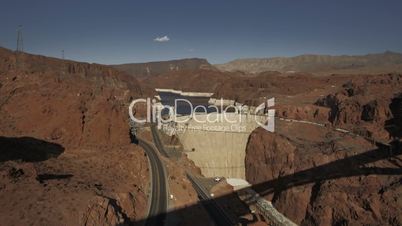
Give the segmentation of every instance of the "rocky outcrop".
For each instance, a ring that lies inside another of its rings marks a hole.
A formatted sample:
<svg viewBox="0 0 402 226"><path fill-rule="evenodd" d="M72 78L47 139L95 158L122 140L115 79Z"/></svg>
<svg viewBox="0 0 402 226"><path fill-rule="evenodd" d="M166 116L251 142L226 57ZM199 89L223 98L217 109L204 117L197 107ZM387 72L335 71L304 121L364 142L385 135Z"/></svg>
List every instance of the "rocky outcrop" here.
<svg viewBox="0 0 402 226"><path fill-rule="evenodd" d="M357 132L365 131L364 134L378 139L385 140L392 139L384 126L387 121L394 117L390 107L392 100L402 89L402 75L398 74L386 74L388 75L368 76L360 76L351 80L343 85L343 89L337 93L331 94L317 100L316 105L330 108L328 116L328 120L333 124L339 127L344 127Z"/></svg>
<svg viewBox="0 0 402 226"><path fill-rule="evenodd" d="M3 224L10 225L59 225L61 221L65 225L128 225L133 222L142 221L146 214L147 198L148 165L147 160L140 148L133 146L124 146L124 147L102 150L85 149L71 150L67 149L65 154L57 158L33 162L19 161L5 161L0 164L0 191L1 205L0 210ZM17 151L21 152L24 150L6 149L10 151ZM2 149L0 155L6 150Z"/></svg>
<svg viewBox="0 0 402 226"><path fill-rule="evenodd" d="M31 136L59 143L66 147L89 146L103 146L130 143L128 132L129 128L127 121L127 105L130 99L141 96L141 89L136 79L110 68L98 65L74 62L26 54L17 55L1 48L0 55L0 81L3 85L0 90L0 114L3 119L0 123L2 135L11 136ZM21 65L15 65L17 56Z"/></svg>
<svg viewBox="0 0 402 226"><path fill-rule="evenodd" d="M123 203L115 199L108 197L96 196L88 205L88 209L83 215L81 219L82 222L81 225L89 226L106 225L128 225L129 221L128 215L125 211L129 210L130 211L135 213L132 206L134 202L133 197L129 194L124 194ZM123 205L125 201L129 204L126 208L122 208L122 203ZM134 213L128 213L131 215Z"/></svg>
<svg viewBox="0 0 402 226"><path fill-rule="evenodd" d="M402 179L400 174L390 175L382 175L382 168L397 169L401 166L402 162L398 160L392 163L376 154L387 150L379 150L361 138L344 137L340 138L325 128L299 128L294 125L288 130L300 132L272 133L257 128L251 135L246 149L246 179L255 186L255 189L267 199L271 201L280 212L298 224L309 225L400 225L402 221L401 203L402 191L398 185ZM308 130L308 134L301 132ZM376 170L370 172L371 168Z"/></svg>
<svg viewBox="0 0 402 226"><path fill-rule="evenodd" d="M283 136L271 134L260 129L256 129L250 136L246 152L246 177L249 182L254 183L258 181L267 181L271 179L279 177L285 174L293 173L292 169L294 168L294 152L296 148ZM262 168L266 169L270 170L261 170Z"/></svg>
<svg viewBox="0 0 402 226"><path fill-rule="evenodd" d="M357 124L360 122L362 113L362 107L360 103L356 100L350 99L342 93L340 93L333 95L332 93L324 98L320 99L315 104L319 106L329 107L330 111L328 116L328 120L332 123L337 125L348 124Z"/></svg>
<svg viewBox="0 0 402 226"><path fill-rule="evenodd" d="M328 115L330 111L328 108L313 105L295 106L289 105L279 105L275 106L276 116L280 117L281 118L292 119L308 121L320 123L328 123Z"/></svg>
<svg viewBox="0 0 402 226"><path fill-rule="evenodd" d="M128 75L106 66L68 61L22 53L16 53L0 48L0 133L0 210L3 225L60 225L61 221L65 225L120 225L142 220L146 213L149 169L146 157L140 148L131 144L127 112L129 100L141 96L142 92L136 79Z"/></svg>

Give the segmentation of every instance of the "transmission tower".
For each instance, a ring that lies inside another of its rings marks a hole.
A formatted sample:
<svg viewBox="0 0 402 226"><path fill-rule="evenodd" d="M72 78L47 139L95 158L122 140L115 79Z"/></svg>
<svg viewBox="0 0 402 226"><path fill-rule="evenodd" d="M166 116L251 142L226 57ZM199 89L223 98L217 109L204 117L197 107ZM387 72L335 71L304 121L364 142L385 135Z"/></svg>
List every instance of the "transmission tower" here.
<svg viewBox="0 0 402 226"><path fill-rule="evenodd" d="M64 50L61 51L62 57L63 61L65 58Z"/></svg>
<svg viewBox="0 0 402 226"><path fill-rule="evenodd" d="M16 51L19 52L23 52L24 50L23 44L22 29L22 25L19 25L17 31L17 47Z"/></svg>
<svg viewBox="0 0 402 226"><path fill-rule="evenodd" d="M16 68L18 69L22 69L23 67L23 62L22 64L23 58L22 54L24 50L23 45L22 29L22 25L19 25L17 29L17 46L15 54L16 56Z"/></svg>

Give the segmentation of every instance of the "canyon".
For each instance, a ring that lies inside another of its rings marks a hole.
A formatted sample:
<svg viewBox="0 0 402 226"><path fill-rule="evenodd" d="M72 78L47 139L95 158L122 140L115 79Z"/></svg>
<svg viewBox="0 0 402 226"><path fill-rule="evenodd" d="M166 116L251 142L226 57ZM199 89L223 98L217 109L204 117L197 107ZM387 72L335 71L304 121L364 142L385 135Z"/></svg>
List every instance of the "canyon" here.
<svg viewBox="0 0 402 226"><path fill-rule="evenodd" d="M227 131L221 128L233 126L224 122L200 123L184 114L179 117L189 118L183 133L171 134L177 127L171 124L164 128L172 147L180 147L182 152L178 161L164 159L174 200L171 209L184 222L191 222L188 206L197 205L198 198L179 162L194 173L209 178L221 177L246 179L254 190L273 205L279 212L297 224L306 225L365 225L370 224L401 225L401 166L400 151L402 103L402 74L394 73L348 75L350 74L327 75L298 72L293 73L271 72L256 73L220 71L212 67L193 67L183 70L165 71L148 76L136 76L109 66L85 63L14 52L0 47L0 126L1 162L0 166L1 210L6 224L34 223L34 225L53 224L62 221L72 225L100 225L131 224L146 219L151 177L147 156L140 147L132 143L127 111L130 101L137 98L153 97L163 91L173 92L178 95L195 97L197 93L209 94L204 98L197 97L197 103L218 105L221 98L225 104L235 104L253 109L270 98L275 97L275 132L266 131L255 123L252 112L240 114L243 124L236 124L242 131ZM145 108L139 105L134 112L144 117ZM201 119L217 113L197 114ZM195 216L206 216L201 207ZM228 116L235 118L239 116L232 112Z"/></svg>
<svg viewBox="0 0 402 226"><path fill-rule="evenodd" d="M341 224L362 225L380 222L384 224L399 225L401 220L399 204L401 195L400 184L401 176L400 145L400 124L402 112L400 95L402 76L396 73L354 76L342 75L322 77L295 75L269 74L263 73L253 77L235 76L214 88L203 91L215 92L213 96L255 105L264 100L260 97L276 97L276 114L275 133L271 133L261 128L253 129L243 134L217 130L207 131L190 120L184 133L179 132L177 136L184 148L188 157L194 161L205 175L213 177L222 176L244 178L256 187L256 191L272 202L279 211L295 223L303 225L336 225ZM387 151L381 144L393 143L393 153L381 158L375 157ZM298 177L298 172L308 172ZM240 172L233 167L241 166ZM289 204L298 208L288 208ZM300 80L306 85L300 86ZM306 181L298 184L297 180ZM290 184L286 181L297 181ZM395 173L387 173L388 169ZM279 181L273 184L269 181ZM352 160L361 155L357 160Z"/></svg>

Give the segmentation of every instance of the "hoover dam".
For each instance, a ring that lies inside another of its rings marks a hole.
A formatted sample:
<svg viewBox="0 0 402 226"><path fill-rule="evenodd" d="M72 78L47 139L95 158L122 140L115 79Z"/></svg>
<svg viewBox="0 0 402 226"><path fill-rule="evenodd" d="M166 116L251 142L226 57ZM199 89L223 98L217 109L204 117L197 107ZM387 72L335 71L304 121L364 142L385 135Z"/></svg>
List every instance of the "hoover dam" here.
<svg viewBox="0 0 402 226"><path fill-rule="evenodd" d="M187 155L201 170L204 176L209 177L221 176L229 178L245 178L245 151L249 136L253 130L259 126L258 122L264 124L267 120L268 116L264 115L257 115L253 112L243 105L238 112L225 112L220 111L206 112L197 112L193 114L175 115L175 120L162 126L162 131L169 135L176 135L179 139L184 151ZM227 100L223 101L218 101L209 97L210 95L202 97L203 95L199 93L192 93L188 96L184 95L180 96L179 92L175 91L174 96L187 99L193 104L192 97L197 96L197 105L207 106L211 102L215 103L220 102L220 104L227 103L234 104L234 101ZM166 97L167 90L163 90L163 95L160 95L162 103L170 102L163 99ZM184 110L181 105L181 112L189 112ZM204 100L203 104L199 100Z"/></svg>

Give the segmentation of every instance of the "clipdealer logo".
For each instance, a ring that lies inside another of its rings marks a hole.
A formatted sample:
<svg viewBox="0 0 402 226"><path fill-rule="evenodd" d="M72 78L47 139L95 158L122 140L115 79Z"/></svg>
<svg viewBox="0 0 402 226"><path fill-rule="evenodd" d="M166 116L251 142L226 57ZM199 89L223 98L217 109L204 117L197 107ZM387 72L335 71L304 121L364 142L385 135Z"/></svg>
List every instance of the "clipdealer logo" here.
<svg viewBox="0 0 402 226"><path fill-rule="evenodd" d="M257 124L261 127L270 132L274 132L275 130L275 109L269 109L275 106L275 98L270 98L265 102L261 104L256 108L255 112L264 111L262 112L267 113L267 120L263 123L262 123L258 120L256 120Z"/></svg>
<svg viewBox="0 0 402 226"><path fill-rule="evenodd" d="M270 132L275 132L275 109L270 109L275 106L275 98L271 98L262 103L250 112L252 110L242 105L229 105L223 106L223 99L221 99L220 106L210 105L208 107L201 105L194 106L188 99L175 99L174 106L158 104L155 99L147 98L140 98L132 101L129 106L129 114L130 118L133 122L138 124L151 123L156 123L159 129L165 124L172 122L176 123L178 125L186 123L190 120L193 120L199 124L208 123L209 126L206 125L201 128L221 128L218 126L210 126L211 124L223 122L230 124L230 128L242 128L240 125L245 115L252 117L258 126L261 127ZM146 118L140 119L133 114L133 110L135 105L143 103L146 107ZM190 110L186 117L180 117L177 113L179 102L181 105L186 104ZM163 111L169 113L162 114ZM228 130L224 128L220 130Z"/></svg>

